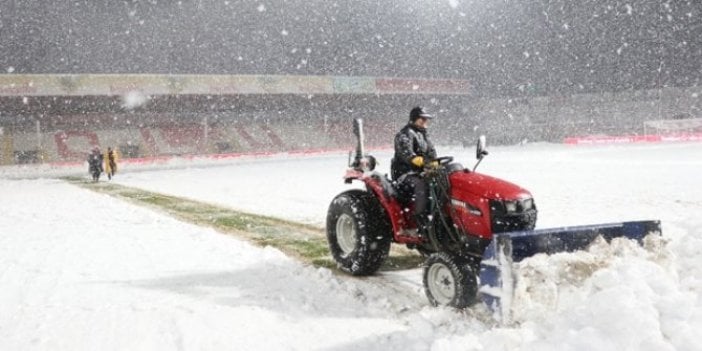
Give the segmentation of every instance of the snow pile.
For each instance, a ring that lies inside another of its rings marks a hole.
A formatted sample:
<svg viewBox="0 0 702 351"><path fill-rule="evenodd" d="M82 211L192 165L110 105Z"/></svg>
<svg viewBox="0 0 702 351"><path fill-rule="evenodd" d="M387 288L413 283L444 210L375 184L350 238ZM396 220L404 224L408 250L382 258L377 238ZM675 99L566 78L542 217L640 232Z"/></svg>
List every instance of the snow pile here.
<svg viewBox="0 0 702 351"><path fill-rule="evenodd" d="M677 272L673 269L672 254L658 237L647 239L645 250L631 240L615 239L610 245L603 241L596 243L586 252L556 254L551 256L541 255L530 258L520 264L515 292L513 318L517 325L539 325L539 341L534 344L539 349L570 347L577 348L587 345L591 349L643 349L660 350L693 348L691 328L679 328L691 325L693 315L684 311L694 311L696 299L692 292L681 290L677 281Z"/></svg>
<svg viewBox="0 0 702 351"><path fill-rule="evenodd" d="M685 245L678 245L664 238L648 237L644 247L626 239L614 239L610 245L603 241L595 243L588 251L535 256L521 262L515 270L517 282L511 323L505 327L491 326L486 320L479 325L467 326L465 317L479 320L481 316L471 315L451 318L448 313L437 309L434 313L453 320L450 328L439 330L440 323L434 326L436 333L431 350L510 350L515 349L538 350L699 350L699 344L695 336L702 324L702 303L700 299L702 271L699 267L699 260L702 255L702 237L698 231L685 236ZM426 310L419 314L427 316Z"/></svg>

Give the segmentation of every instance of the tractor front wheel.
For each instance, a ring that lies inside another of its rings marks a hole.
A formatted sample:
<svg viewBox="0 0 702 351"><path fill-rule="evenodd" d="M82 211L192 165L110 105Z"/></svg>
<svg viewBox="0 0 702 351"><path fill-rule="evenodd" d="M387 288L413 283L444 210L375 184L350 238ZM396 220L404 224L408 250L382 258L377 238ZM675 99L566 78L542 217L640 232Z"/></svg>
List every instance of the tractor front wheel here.
<svg viewBox="0 0 702 351"><path fill-rule="evenodd" d="M475 303L478 289L476 273L470 264L456 256L451 255L445 252L433 253L427 260L424 267L423 280L425 291L430 303L435 306L451 306L457 308L464 308Z"/></svg>

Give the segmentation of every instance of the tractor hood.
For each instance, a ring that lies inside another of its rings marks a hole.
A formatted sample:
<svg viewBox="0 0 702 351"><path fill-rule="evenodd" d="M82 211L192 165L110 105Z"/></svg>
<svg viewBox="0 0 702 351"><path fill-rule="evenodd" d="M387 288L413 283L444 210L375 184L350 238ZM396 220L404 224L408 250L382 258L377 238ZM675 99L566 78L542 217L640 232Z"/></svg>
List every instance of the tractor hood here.
<svg viewBox="0 0 702 351"><path fill-rule="evenodd" d="M450 175L450 181L453 190L457 192L468 192L484 198L498 200L511 200L529 198L533 197L530 192L512 183L483 174L467 171L455 172Z"/></svg>

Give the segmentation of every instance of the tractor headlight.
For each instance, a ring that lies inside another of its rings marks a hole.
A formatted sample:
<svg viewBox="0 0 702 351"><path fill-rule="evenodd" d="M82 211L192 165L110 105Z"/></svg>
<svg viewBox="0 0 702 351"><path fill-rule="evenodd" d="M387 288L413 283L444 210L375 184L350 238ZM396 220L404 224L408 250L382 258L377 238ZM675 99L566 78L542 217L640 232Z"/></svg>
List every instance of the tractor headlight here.
<svg viewBox="0 0 702 351"><path fill-rule="evenodd" d="M507 213L512 213L517 212L517 201L505 201L505 208Z"/></svg>
<svg viewBox="0 0 702 351"><path fill-rule="evenodd" d="M525 210L529 210L533 208L533 200L534 199L531 198L523 200L522 205L523 209Z"/></svg>
<svg viewBox="0 0 702 351"><path fill-rule="evenodd" d="M524 198L517 200L491 200L490 203L491 210L495 213L499 215L506 215L511 216L520 215L527 212L533 211L536 209L533 198Z"/></svg>
<svg viewBox="0 0 702 351"><path fill-rule="evenodd" d="M528 198L522 200L504 201L504 209L507 214L519 213L533 209L534 206L532 198Z"/></svg>

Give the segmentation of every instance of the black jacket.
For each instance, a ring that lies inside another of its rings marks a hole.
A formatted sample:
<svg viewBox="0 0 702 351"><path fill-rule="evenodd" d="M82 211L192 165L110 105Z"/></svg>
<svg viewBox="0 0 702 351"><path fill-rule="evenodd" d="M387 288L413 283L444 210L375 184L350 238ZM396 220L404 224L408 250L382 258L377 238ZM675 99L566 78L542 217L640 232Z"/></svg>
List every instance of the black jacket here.
<svg viewBox="0 0 702 351"><path fill-rule="evenodd" d="M89 154L87 161L88 161L89 165L90 172L94 172L98 171L102 172L103 154L94 152Z"/></svg>
<svg viewBox="0 0 702 351"><path fill-rule="evenodd" d="M433 145L427 137L426 129L417 127L412 124L409 124L404 127L396 134L394 142L395 153L391 165L391 171L392 179L396 180L401 176L406 173L414 171L421 171L421 168L417 167L410 162L415 156L423 156L425 160L437 158L436 151Z"/></svg>

